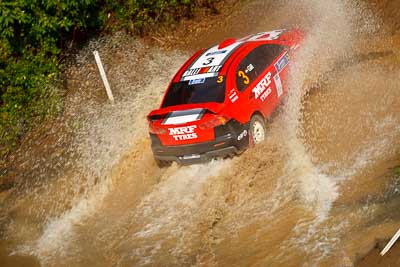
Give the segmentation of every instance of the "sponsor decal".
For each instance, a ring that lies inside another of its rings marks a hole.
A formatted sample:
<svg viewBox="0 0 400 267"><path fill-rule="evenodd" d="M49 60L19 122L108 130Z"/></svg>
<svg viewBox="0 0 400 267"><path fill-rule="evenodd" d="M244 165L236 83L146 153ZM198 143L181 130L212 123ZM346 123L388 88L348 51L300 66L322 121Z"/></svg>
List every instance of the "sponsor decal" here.
<svg viewBox="0 0 400 267"><path fill-rule="evenodd" d="M190 80L189 83L189 85L201 84L205 82L205 78L200 78L198 79Z"/></svg>
<svg viewBox="0 0 400 267"><path fill-rule="evenodd" d="M203 67L205 68L201 68L199 72L199 74L201 74L208 73L210 69L210 67Z"/></svg>
<svg viewBox="0 0 400 267"><path fill-rule="evenodd" d="M215 66L209 67L208 71L206 72L210 73L219 72L222 66L220 65Z"/></svg>
<svg viewBox="0 0 400 267"><path fill-rule="evenodd" d="M232 103L236 102L238 100L238 96L235 89L232 89L229 94L229 97L228 97Z"/></svg>
<svg viewBox="0 0 400 267"><path fill-rule="evenodd" d="M227 52L227 50L219 50L221 51L216 51L207 53L205 56L210 56L223 54Z"/></svg>
<svg viewBox="0 0 400 267"><path fill-rule="evenodd" d="M250 63L246 68L245 73L247 73L251 72L254 68L254 66Z"/></svg>
<svg viewBox="0 0 400 267"><path fill-rule="evenodd" d="M221 68L222 66L220 65L215 66L207 67L197 68L186 70L182 76L184 79L184 77L193 76L201 74L210 73L217 74ZM201 78L196 78L196 80L199 79Z"/></svg>
<svg viewBox="0 0 400 267"><path fill-rule="evenodd" d="M169 135L173 137L175 141L187 140L194 139L198 138L197 134L194 130L198 127L196 125L192 125L190 126L179 127L173 128L168 128L169 132Z"/></svg>
<svg viewBox="0 0 400 267"><path fill-rule="evenodd" d="M289 62L289 55L290 54L286 53L274 64L275 68L278 73L286 67Z"/></svg>
<svg viewBox="0 0 400 267"><path fill-rule="evenodd" d="M184 77L188 76L192 76L196 75L200 72L201 68L194 68L196 69L192 69L186 70L182 76Z"/></svg>
<svg viewBox="0 0 400 267"><path fill-rule="evenodd" d="M243 139L243 138L247 136L248 132L249 131L245 130L240 134L238 135L237 140L239 141Z"/></svg>
<svg viewBox="0 0 400 267"><path fill-rule="evenodd" d="M277 94L279 98L282 95L283 91L281 80L279 74L277 74L274 76L275 86L276 84Z"/></svg>
<svg viewBox="0 0 400 267"><path fill-rule="evenodd" d="M271 72L268 72L263 78L252 90L255 96L255 99L258 99L261 95L262 97L261 101L262 100L263 102L270 93L271 93L271 89L269 87L271 83ZM269 89L269 94L268 92Z"/></svg>
<svg viewBox="0 0 400 267"><path fill-rule="evenodd" d="M267 97L271 94L272 90L273 89L269 88L261 95L260 99L263 103Z"/></svg>

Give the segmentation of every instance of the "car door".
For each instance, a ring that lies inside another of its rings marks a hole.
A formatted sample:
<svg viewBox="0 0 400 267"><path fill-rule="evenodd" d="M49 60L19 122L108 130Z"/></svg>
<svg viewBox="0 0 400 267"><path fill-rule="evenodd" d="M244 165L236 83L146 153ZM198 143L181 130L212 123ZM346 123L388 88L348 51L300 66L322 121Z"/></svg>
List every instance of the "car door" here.
<svg viewBox="0 0 400 267"><path fill-rule="evenodd" d="M280 96L283 94L283 90L281 80L276 77L278 72L274 64L274 63L278 62L279 58L286 53L286 47L276 44L261 44L246 51L246 55L233 67L234 72L235 80L235 87L239 92L241 105L247 109L250 115L255 111L260 111L267 118L275 108L279 101Z"/></svg>

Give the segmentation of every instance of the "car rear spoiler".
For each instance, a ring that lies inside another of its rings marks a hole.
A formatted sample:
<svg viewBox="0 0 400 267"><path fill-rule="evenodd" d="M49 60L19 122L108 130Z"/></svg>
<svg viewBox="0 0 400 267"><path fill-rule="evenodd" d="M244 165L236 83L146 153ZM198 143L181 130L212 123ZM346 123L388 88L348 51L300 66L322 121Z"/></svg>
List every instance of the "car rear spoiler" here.
<svg viewBox="0 0 400 267"><path fill-rule="evenodd" d="M188 110L193 109L199 109L199 108L208 110L216 114L220 112L225 106L223 103L203 103L199 104L187 104L175 106L172 106L151 111L147 116L147 119L150 121L158 120L165 117L165 116L171 112L176 111Z"/></svg>

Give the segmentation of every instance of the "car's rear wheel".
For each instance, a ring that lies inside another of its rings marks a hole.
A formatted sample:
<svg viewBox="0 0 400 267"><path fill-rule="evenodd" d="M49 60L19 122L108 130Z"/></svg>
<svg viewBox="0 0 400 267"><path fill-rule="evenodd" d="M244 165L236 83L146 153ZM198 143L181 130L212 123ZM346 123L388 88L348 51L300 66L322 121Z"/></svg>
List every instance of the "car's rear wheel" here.
<svg viewBox="0 0 400 267"><path fill-rule="evenodd" d="M253 144L256 145L264 141L266 137L266 129L265 122L264 118L260 115L256 114L257 115L253 115L250 121L250 137Z"/></svg>

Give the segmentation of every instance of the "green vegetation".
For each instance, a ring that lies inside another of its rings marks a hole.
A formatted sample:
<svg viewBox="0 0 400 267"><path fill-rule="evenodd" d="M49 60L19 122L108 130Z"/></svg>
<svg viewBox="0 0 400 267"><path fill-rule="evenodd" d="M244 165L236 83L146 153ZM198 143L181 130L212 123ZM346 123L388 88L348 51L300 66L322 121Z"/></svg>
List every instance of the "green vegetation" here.
<svg viewBox="0 0 400 267"><path fill-rule="evenodd" d="M60 58L66 47L76 43L85 41L90 35L104 29L124 29L135 34L145 34L150 27L162 23L170 23L179 19L192 16L195 7L212 8L212 0L195 1L185 0L43 0L5 0L0 2L0 158L4 157L18 142L22 135L34 125L49 116L57 113L62 105L62 90L60 90Z"/></svg>
<svg viewBox="0 0 400 267"><path fill-rule="evenodd" d="M400 166L396 166L394 169L394 173L396 177L397 176L399 179L400 177Z"/></svg>
<svg viewBox="0 0 400 267"><path fill-rule="evenodd" d="M121 0L117 1L107 0L107 9L115 15L117 22L117 27L126 29L134 33L142 35L145 33L148 28L161 23L169 23L174 22L184 17L191 17L195 8L199 6L201 7L212 8L212 4L213 0L194 1L188 0L133 0L127 1Z"/></svg>

